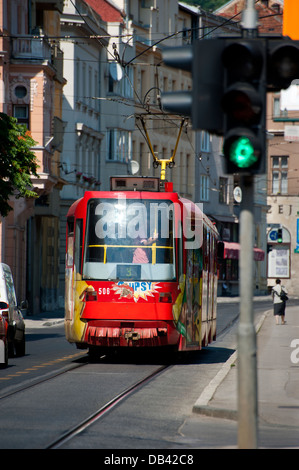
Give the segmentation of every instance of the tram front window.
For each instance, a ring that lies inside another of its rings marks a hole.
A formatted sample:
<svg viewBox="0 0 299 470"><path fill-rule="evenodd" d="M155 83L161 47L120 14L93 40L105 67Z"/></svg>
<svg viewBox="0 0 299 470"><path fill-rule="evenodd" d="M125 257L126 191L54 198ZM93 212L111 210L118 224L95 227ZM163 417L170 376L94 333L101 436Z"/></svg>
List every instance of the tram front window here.
<svg viewBox="0 0 299 470"><path fill-rule="evenodd" d="M173 224L174 214L172 201L113 199L93 199L88 203L83 274L84 279L114 280L119 279L150 280L154 281L171 280L175 279L175 261Z"/></svg>

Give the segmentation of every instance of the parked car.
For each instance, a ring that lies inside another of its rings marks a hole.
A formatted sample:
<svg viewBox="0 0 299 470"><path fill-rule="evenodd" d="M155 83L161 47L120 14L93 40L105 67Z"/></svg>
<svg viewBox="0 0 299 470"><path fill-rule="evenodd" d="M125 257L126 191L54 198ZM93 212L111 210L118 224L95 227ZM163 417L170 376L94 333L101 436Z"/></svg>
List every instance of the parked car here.
<svg viewBox="0 0 299 470"><path fill-rule="evenodd" d="M7 322L7 329L8 351L9 356L13 356L15 351L16 356L21 356L25 355L25 323L20 309L17 303L13 279L11 271L9 266L3 263L0 263L0 301L4 302L8 305L8 309L2 310L2 314Z"/></svg>
<svg viewBox="0 0 299 470"><path fill-rule="evenodd" d="M0 301L0 368L2 368L7 367L8 363L8 340L7 336L8 324L6 318L6 312L8 312L8 308L9 308L8 304L5 302Z"/></svg>

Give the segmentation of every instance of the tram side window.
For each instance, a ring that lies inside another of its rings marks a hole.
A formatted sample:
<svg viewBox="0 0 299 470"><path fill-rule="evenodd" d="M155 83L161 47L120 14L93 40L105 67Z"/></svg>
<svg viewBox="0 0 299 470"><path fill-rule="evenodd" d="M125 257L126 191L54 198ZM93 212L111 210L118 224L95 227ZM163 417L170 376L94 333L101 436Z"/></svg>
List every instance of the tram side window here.
<svg viewBox="0 0 299 470"><path fill-rule="evenodd" d="M76 272L82 273L82 250L83 230L83 220L81 219L77 219L76 221L75 242L75 251L74 256Z"/></svg>
<svg viewBox="0 0 299 470"><path fill-rule="evenodd" d="M74 251L74 220L73 218L67 220L67 244L66 259L66 263L67 267L72 267L73 265Z"/></svg>
<svg viewBox="0 0 299 470"><path fill-rule="evenodd" d="M177 243L178 251L177 257L178 261L178 276L180 279L180 277L183 273L183 246L184 242L182 234L183 234L183 230L182 225L181 223L180 226L179 232L180 236L179 235Z"/></svg>
<svg viewBox="0 0 299 470"><path fill-rule="evenodd" d="M210 241L209 240L209 233L206 228L205 226L203 229L203 269L206 271L210 270L209 269L209 245Z"/></svg>

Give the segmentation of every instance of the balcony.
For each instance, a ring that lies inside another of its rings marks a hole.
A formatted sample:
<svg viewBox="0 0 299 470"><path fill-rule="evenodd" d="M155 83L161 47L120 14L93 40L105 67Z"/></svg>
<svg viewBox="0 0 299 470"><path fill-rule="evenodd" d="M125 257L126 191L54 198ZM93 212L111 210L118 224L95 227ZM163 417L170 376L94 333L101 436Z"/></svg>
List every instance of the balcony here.
<svg viewBox="0 0 299 470"><path fill-rule="evenodd" d="M15 36L11 38L11 59L24 62L39 63L43 63L45 62L52 65L52 49L50 44L45 37L40 37L36 38L31 36L21 36L19 37Z"/></svg>

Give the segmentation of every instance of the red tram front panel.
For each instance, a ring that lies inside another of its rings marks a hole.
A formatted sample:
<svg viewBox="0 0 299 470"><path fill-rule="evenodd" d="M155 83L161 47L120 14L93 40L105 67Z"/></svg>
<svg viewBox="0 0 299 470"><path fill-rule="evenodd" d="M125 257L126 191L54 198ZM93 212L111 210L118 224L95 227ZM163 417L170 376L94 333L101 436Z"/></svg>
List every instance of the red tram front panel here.
<svg viewBox="0 0 299 470"><path fill-rule="evenodd" d="M178 343L179 335L173 323L172 304L178 294L177 283L170 283L135 281L119 281L115 282L98 282L90 283L84 289L85 293L80 295L82 304L81 311L81 321L86 322L86 328L84 336L84 342L89 345L102 346L160 346Z"/></svg>

